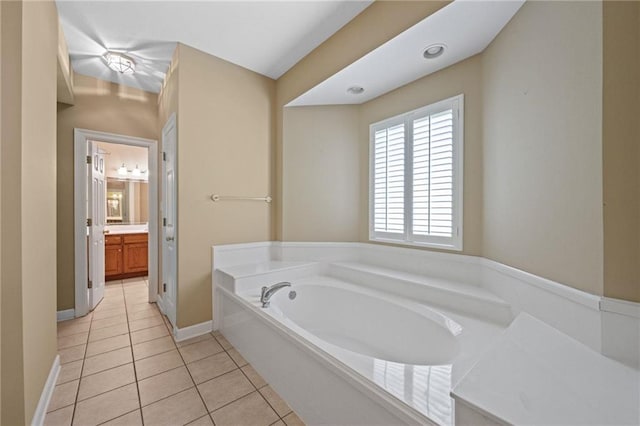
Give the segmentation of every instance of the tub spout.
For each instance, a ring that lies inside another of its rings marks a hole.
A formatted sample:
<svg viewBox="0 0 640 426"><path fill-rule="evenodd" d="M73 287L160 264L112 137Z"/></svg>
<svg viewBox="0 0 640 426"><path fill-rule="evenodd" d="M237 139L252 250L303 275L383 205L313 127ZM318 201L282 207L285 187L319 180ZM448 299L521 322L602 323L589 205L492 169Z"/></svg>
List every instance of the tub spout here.
<svg viewBox="0 0 640 426"><path fill-rule="evenodd" d="M290 282L281 282L268 287L264 286L261 290L261 296L260 300L263 308L269 307L270 303L270 298L279 290L283 288L292 286Z"/></svg>

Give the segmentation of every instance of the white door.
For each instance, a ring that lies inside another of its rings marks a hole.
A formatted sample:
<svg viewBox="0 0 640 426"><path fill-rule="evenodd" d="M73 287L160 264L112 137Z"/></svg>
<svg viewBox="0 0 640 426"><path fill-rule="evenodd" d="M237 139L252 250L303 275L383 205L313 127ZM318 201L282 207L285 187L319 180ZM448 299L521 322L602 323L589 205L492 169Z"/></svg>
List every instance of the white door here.
<svg viewBox="0 0 640 426"><path fill-rule="evenodd" d="M90 219L88 241L88 258L89 262L88 273L89 286L88 297L89 310L93 310L102 299L104 294L105 278L105 247L104 234L106 222L106 197L105 164L103 155L99 153L97 143L88 141L88 155L91 159L88 175L88 211L86 216Z"/></svg>
<svg viewBox="0 0 640 426"><path fill-rule="evenodd" d="M175 118L175 113L169 119L163 129L162 138L163 159L162 164L162 199L161 206L163 219L162 236L162 264L163 276L160 292L165 315L175 327L176 322L177 262L177 197L176 158L176 142L177 138Z"/></svg>

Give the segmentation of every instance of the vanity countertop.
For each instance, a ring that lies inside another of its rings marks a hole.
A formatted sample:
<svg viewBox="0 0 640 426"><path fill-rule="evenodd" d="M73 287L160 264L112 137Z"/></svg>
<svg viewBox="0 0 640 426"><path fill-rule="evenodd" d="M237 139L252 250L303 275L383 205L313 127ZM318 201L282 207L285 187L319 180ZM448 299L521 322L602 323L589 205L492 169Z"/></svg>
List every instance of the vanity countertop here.
<svg viewBox="0 0 640 426"><path fill-rule="evenodd" d="M148 225L109 225L104 227L106 232L107 230L109 235L128 234L144 233L148 233Z"/></svg>

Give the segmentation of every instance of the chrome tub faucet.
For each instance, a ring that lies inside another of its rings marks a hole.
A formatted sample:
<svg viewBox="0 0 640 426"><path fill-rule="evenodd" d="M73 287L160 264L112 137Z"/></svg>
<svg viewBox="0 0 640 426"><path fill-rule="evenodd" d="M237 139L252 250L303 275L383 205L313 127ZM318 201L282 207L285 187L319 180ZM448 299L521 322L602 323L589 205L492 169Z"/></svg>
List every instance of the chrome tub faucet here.
<svg viewBox="0 0 640 426"><path fill-rule="evenodd" d="M292 286L290 282L279 282L269 287L265 286L262 287L260 300L263 308L267 308L270 304L270 298L279 290L283 288Z"/></svg>

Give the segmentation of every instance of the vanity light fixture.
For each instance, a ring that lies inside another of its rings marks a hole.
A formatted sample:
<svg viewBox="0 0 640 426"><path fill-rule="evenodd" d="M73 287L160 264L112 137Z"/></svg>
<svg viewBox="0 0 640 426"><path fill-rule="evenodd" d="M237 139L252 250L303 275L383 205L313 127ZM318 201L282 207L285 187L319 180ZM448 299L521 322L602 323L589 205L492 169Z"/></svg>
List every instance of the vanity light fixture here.
<svg viewBox="0 0 640 426"><path fill-rule="evenodd" d="M426 59L433 59L438 57L442 55L445 49L445 45L440 43L436 44L433 44L429 46L427 46L423 52L423 57Z"/></svg>
<svg viewBox="0 0 640 426"><path fill-rule="evenodd" d="M118 169L118 175L122 176L126 176L128 172L128 171L124 163L123 163L121 167L119 168Z"/></svg>
<svg viewBox="0 0 640 426"><path fill-rule="evenodd" d="M354 95L358 95L363 93L364 92L364 88L360 86L352 86L347 89L347 93Z"/></svg>
<svg viewBox="0 0 640 426"><path fill-rule="evenodd" d="M134 59L124 54L119 52L107 51L103 56L106 63L109 68L122 74L132 74L135 72L136 64Z"/></svg>
<svg viewBox="0 0 640 426"><path fill-rule="evenodd" d="M139 177L143 174L142 173L137 163L135 169L132 170L132 176Z"/></svg>

